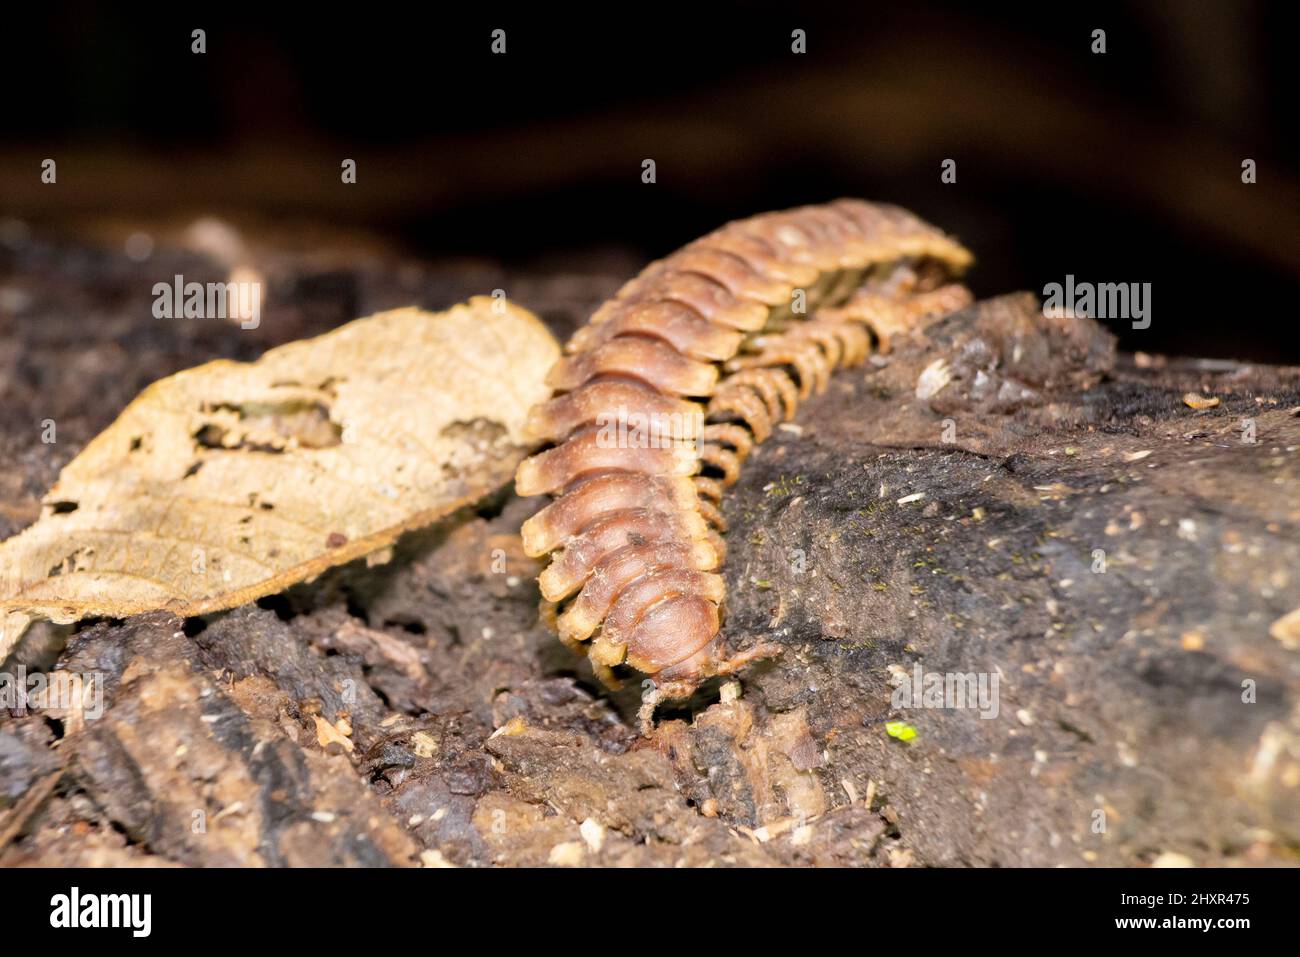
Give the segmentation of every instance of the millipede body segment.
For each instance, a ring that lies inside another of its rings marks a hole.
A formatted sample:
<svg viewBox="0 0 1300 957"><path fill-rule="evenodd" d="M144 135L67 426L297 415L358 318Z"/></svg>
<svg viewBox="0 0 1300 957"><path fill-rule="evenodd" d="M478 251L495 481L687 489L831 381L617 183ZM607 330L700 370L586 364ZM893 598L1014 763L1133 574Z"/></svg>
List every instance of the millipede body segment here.
<svg viewBox="0 0 1300 957"><path fill-rule="evenodd" d="M550 446L520 464L516 490L523 496L550 494L555 499L522 526L526 554L552 557L539 579L544 614L567 645L585 650L601 680L615 685L614 668L625 665L654 678L654 700L686 697L703 681L779 650L766 642L737 653L726 649L718 638L726 589L719 571L725 555L721 495L736 480L747 456L812 393L822 390L835 367L855 367L927 318L946 314L971 302L969 291L951 281L969 265L972 256L951 238L902 209L854 200L765 214L728 224L649 266L600 307L571 340L547 379L556 396L533 408L528 425L534 439Z"/></svg>

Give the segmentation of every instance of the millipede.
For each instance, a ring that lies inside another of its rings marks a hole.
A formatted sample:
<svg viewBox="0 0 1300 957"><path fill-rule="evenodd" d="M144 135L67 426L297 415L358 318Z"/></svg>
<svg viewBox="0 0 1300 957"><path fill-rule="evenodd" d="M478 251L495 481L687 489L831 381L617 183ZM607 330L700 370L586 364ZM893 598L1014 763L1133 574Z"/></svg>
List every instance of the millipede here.
<svg viewBox="0 0 1300 957"><path fill-rule="evenodd" d="M546 380L554 396L530 410L529 434L542 449L519 465L515 487L521 496L551 495L553 500L521 526L523 548L529 557L551 556L539 579L543 617L566 645L586 654L602 683L618 687L617 669L639 671L651 679L640 717L647 728L657 702L688 697L705 680L778 653L781 647L764 641L744 650L727 649L720 636L725 603L722 495L736 481L747 457L840 367L856 367L926 321L955 311L973 300L958 279L973 259L957 241L900 207L847 199L736 220L652 263L601 306L572 337Z"/></svg>

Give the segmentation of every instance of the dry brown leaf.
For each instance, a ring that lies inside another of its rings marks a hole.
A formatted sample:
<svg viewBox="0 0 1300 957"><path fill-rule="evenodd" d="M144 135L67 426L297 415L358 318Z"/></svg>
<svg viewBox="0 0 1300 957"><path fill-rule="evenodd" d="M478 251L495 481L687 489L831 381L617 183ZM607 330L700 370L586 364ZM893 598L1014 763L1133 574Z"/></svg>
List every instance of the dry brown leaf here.
<svg viewBox="0 0 1300 957"><path fill-rule="evenodd" d="M68 623L87 616L122 617L162 608L187 616L233 607L304 581L335 565L384 550L405 530L426 525L504 485L527 450L523 427L529 406L546 397L545 374L560 352L553 337L533 314L502 301L479 296L442 314L404 308L360 319L322 336L274 348L253 364L219 360L177 374L150 385L65 468L45 499L41 519L0 546L0 660L4 659L31 618Z"/></svg>

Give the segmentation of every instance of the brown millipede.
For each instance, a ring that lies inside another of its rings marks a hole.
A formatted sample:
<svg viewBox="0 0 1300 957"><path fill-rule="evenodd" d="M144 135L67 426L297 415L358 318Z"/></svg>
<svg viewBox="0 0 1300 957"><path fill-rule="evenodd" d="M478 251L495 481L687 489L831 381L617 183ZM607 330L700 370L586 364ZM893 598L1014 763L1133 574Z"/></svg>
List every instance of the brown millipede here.
<svg viewBox="0 0 1300 957"><path fill-rule="evenodd" d="M951 238L902 209L855 200L770 213L730 223L643 269L577 331L547 378L556 396L532 409L528 428L537 442L551 445L520 464L515 481L520 496L551 494L555 500L522 525L523 549L532 557L554 554L539 579L544 614L565 643L586 652L602 681L616 687L613 668L625 665L652 677L656 685L641 715L646 722L657 700L686 697L704 680L780 650L767 642L739 652L725 649L718 638L726 589L719 571L724 555L721 493L736 481L746 457L811 394L824 388L833 369L858 365L927 318L956 310L972 300L964 286L949 282L969 265L972 256Z"/></svg>

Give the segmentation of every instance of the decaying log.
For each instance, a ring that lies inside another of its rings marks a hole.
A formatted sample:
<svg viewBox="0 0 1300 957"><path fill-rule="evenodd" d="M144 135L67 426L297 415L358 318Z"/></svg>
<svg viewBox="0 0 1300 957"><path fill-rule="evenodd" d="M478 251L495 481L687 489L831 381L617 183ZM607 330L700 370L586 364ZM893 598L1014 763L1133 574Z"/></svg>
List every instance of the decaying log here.
<svg viewBox="0 0 1300 957"><path fill-rule="evenodd" d="M538 503L501 495L401 541L388 565L350 565L276 598L197 621L158 615L89 624L37 655L44 667L99 676L104 715L0 713L0 863L485 865L518 864L1132 865L1186 859L1199 864L1289 862L1300 836L1300 668L1292 629L1274 624L1300 605L1300 370L1115 355L1110 339L1090 320L1047 320L1025 294L978 303L832 384L756 451L726 504L728 633L780 642L782 655L663 713L651 739L637 734L638 687L612 695L536 621L536 563L523 555L517 529ZM18 528L57 468L98 426L91 403L58 398L77 415L52 449L34 437L40 375L62 376L48 338L73 334L54 319L81 287L69 278L24 286L31 302L3 327L7 405L0 431L17 475L0 487L0 515ZM994 707L909 707L918 673L998 678ZM185 365L190 352L245 349L239 329L208 329L200 346L181 327L140 327L141 354ZM546 312L561 334L610 289L608 279L578 279L586 305L551 306L510 287L512 297ZM121 364L92 357L95 343L57 358L83 366L83 389L115 389ZM379 305L373 276L352 279L358 314ZM138 307L116 319L124 331L149 321ZM33 316L47 317L45 346L32 337ZM1220 400L1194 409L1187 393Z"/></svg>

